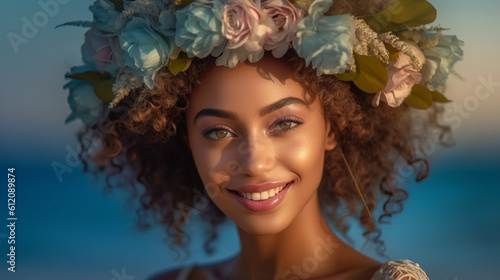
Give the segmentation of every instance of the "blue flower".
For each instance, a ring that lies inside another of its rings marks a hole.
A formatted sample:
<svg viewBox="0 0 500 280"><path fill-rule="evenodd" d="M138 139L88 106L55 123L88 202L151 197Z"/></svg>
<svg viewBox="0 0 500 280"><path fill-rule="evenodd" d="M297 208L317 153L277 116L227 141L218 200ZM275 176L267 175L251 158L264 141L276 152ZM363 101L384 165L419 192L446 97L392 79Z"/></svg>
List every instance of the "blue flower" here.
<svg viewBox="0 0 500 280"><path fill-rule="evenodd" d="M69 88L68 102L72 112L66 119L65 123L68 123L78 118L82 120L82 122L90 126L96 123L103 108L104 102L98 98L94 91L94 87L91 83L81 80L73 79L65 85L64 88ZM93 66L84 65L82 66L73 67L68 75L90 71L97 71Z"/></svg>
<svg viewBox="0 0 500 280"><path fill-rule="evenodd" d="M461 47L464 43L455 36L435 34L439 37L437 45L432 47L428 48L422 50L426 58L426 62L423 67L422 72L423 76L422 83L430 89L435 90L445 85L447 79L451 70L455 63L463 59L463 51Z"/></svg>
<svg viewBox="0 0 500 280"><path fill-rule="evenodd" d="M126 25L127 19L121 17L119 12L115 9L115 5L109 0L97 0L89 8L93 14L94 19L93 22L93 27L95 28L111 34L116 34Z"/></svg>
<svg viewBox="0 0 500 280"><path fill-rule="evenodd" d="M154 79L158 70L168 63L168 59L169 55L173 49L174 41L174 37L167 37L166 42L158 33L152 29L150 23L143 18L139 17L132 17L119 36L120 45L125 52L124 57L126 66L130 67L133 71L135 76L140 77L144 77L144 82L151 90L154 86Z"/></svg>
<svg viewBox="0 0 500 280"><path fill-rule="evenodd" d="M317 69L318 76L324 74L332 74L343 73L347 68L349 59L352 55L352 47L353 25L351 17L348 14L331 16L324 16L324 13L329 9L332 4L332 0L317 0L309 7L309 15L301 20L298 24L298 29L296 37L292 43L299 56L303 57L306 61L306 66L312 61L312 67Z"/></svg>
<svg viewBox="0 0 500 280"><path fill-rule="evenodd" d="M216 56L220 55L223 49L225 38L222 34L221 30L222 24L221 20L223 8L221 1L209 0L200 0L192 2L187 6L176 11L176 16L177 20L175 41L177 45L191 57L198 57L202 58L207 56L216 48Z"/></svg>
<svg viewBox="0 0 500 280"><path fill-rule="evenodd" d="M174 37L175 35L176 29L175 31L176 25L176 17L174 13L173 13L169 10L165 10L159 13L158 20L159 25L155 26L155 30L159 31L163 36L168 37Z"/></svg>

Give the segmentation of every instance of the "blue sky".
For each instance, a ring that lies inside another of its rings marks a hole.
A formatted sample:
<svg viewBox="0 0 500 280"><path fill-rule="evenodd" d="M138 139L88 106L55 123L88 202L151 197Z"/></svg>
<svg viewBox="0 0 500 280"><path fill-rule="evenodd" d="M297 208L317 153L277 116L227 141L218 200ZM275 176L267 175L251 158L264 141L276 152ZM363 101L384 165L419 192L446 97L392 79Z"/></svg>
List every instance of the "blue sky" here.
<svg viewBox="0 0 500 280"><path fill-rule="evenodd" d="M133 225L135 215L125 202L126 194L119 192L104 194L96 181L81 172L81 165L76 164L59 180L51 167L54 162L67 163L69 151L76 149L75 133L81 127L78 121L65 126L64 121L70 111L66 101L67 93L62 88L65 72L80 62L80 47L83 42L84 29L73 27L53 29L57 25L71 20L92 19L88 7L93 1L59 0L53 14L42 17L43 8L35 1L1 1L0 6L0 33L1 37L0 68L0 165L4 171L9 166L15 166L18 178L17 204L19 221L17 230L18 246L18 273L6 273L6 229L0 227L0 279L119 279L123 271L140 279L156 271L175 265L166 245L162 243L163 235L159 227L144 233L136 230ZM498 16L500 2L492 0L468 1L435 0L430 2L438 9L438 24L452 29L446 34L457 34L464 42L465 59L454 68L465 80L454 77L449 78L447 96L454 102L445 110L453 123L456 146L452 148L438 148L432 151L432 168L430 177L422 183L411 185L410 198L402 214L394 218L392 224L383 228L390 258L408 258L418 261L432 279L494 279L499 272L493 260L500 260L500 243L497 238L500 227L500 143L500 57L498 53L500 20ZM222 258L238 251L234 226L227 225L217 258ZM9 33L22 34L26 21L39 23L24 42L14 48L8 39ZM6 209L6 192L0 195L0 209ZM191 261L206 261L205 255L194 253ZM473 100L477 91L489 96L483 100ZM363 239L357 239L356 248L363 244ZM196 242L191 249L200 248Z"/></svg>

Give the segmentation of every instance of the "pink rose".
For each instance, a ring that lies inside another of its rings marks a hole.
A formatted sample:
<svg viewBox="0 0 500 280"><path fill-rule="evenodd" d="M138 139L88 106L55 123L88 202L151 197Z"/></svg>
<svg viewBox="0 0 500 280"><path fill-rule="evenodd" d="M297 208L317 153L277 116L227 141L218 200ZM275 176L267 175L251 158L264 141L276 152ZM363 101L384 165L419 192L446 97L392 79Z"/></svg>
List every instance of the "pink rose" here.
<svg viewBox="0 0 500 280"><path fill-rule="evenodd" d="M228 39L227 49L236 49L243 46L248 52L255 52L260 50L264 42L272 31L266 16L262 14L256 4L251 0L229 0L224 7L222 18L222 34Z"/></svg>
<svg viewBox="0 0 500 280"><path fill-rule="evenodd" d="M119 68L119 67L123 66L123 56L122 51L118 44L118 41L116 37L109 37L103 36L94 30L89 30L85 35L85 43L82 48L85 53L83 57L89 59L95 64L96 69L102 72L108 72L115 76Z"/></svg>
<svg viewBox="0 0 500 280"><path fill-rule="evenodd" d="M272 33L263 47L267 50L272 50L273 56L279 58L283 56L289 48L292 41L297 30L297 23L302 19L303 11L292 4L287 0L269 0L264 3L262 9L264 13L268 15L268 17L273 19L275 26L276 24L277 31Z"/></svg>
<svg viewBox="0 0 500 280"><path fill-rule="evenodd" d="M403 53L399 51L397 61L387 69L388 75L388 81L385 89L376 94L372 101L372 105L376 107L380 105L380 100L392 107L397 107L401 105L406 97L410 95L413 86L421 81L422 75L411 66L411 58ZM420 65L425 63L425 57L418 47L414 44L410 42L406 42L415 56L420 61Z"/></svg>

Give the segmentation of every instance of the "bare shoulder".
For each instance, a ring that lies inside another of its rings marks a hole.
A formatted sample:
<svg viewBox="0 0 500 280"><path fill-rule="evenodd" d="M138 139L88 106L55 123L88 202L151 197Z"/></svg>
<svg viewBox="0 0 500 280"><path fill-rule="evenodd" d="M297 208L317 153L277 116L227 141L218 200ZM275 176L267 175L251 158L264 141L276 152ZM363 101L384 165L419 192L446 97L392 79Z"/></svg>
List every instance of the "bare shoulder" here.
<svg viewBox="0 0 500 280"><path fill-rule="evenodd" d="M372 279L373 275L379 270L382 264L380 263L376 263L378 264L371 264L364 266L363 266L356 270L352 271L348 278L345 279L364 279L368 280Z"/></svg>

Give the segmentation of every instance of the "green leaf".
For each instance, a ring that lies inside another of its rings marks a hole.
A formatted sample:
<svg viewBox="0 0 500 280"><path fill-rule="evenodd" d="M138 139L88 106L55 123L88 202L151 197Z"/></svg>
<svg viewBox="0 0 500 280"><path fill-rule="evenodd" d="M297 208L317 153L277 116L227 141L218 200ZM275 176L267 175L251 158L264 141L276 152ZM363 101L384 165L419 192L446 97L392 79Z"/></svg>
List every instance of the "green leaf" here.
<svg viewBox="0 0 500 280"><path fill-rule="evenodd" d="M94 85L94 91L96 94L102 101L107 102L111 101L113 99L113 95L112 86L115 81L115 79L110 79L112 80L104 80L95 84Z"/></svg>
<svg viewBox="0 0 500 280"><path fill-rule="evenodd" d="M452 102L444 96L444 95L437 91L432 91L431 93L433 101L434 102L439 102L443 103Z"/></svg>
<svg viewBox="0 0 500 280"><path fill-rule="evenodd" d="M186 53L182 52L181 52L176 59L173 60L171 59L168 64L168 67L170 71L173 75L176 75L181 72L187 70L191 63L192 59L188 57Z"/></svg>
<svg viewBox="0 0 500 280"><path fill-rule="evenodd" d="M384 44L389 53L389 61L397 61L397 60L399 56L399 50L397 49L393 46L389 44Z"/></svg>
<svg viewBox="0 0 500 280"><path fill-rule="evenodd" d="M176 7L180 8L184 7L188 5L192 2L194 2L194 0L180 0L176 2L176 4L177 2Z"/></svg>
<svg viewBox="0 0 500 280"><path fill-rule="evenodd" d="M307 12L308 12L309 8L312 4L315 1L313 0L290 0L290 2L296 5L302 9L303 10Z"/></svg>
<svg viewBox="0 0 500 280"><path fill-rule="evenodd" d="M432 4L425 0L400 0L395 3L391 4L390 8L395 5L399 2L403 12L393 14L392 22L405 25L410 27L414 27L431 23L436 19L437 12ZM398 7L394 7L394 11L398 9Z"/></svg>
<svg viewBox="0 0 500 280"><path fill-rule="evenodd" d="M397 0L391 4L388 8L376 14L360 17L365 20L370 27L376 31L381 32L393 31L399 29L401 25L412 27L428 24L432 22L436 19L437 12L433 5L425 0Z"/></svg>
<svg viewBox="0 0 500 280"><path fill-rule="evenodd" d="M432 94L430 90L424 86L420 84L417 84L413 86L411 94L404 100L405 104L412 107L419 109L425 109L429 108L432 104L433 99Z"/></svg>
<svg viewBox="0 0 500 280"><path fill-rule="evenodd" d="M359 75L359 73L354 71L346 71L346 72L339 74L335 74L335 77L342 81L352 81L358 77Z"/></svg>
<svg viewBox="0 0 500 280"><path fill-rule="evenodd" d="M367 93L376 93L382 90L386 87L388 79L387 71L385 65L377 59L373 57L369 56L361 55L354 53L359 75L353 80L354 84L360 89Z"/></svg>
<svg viewBox="0 0 500 280"><path fill-rule="evenodd" d="M55 26L54 28L57 28L65 26L74 26L87 28L91 28L92 26L92 21L85 21L79 20L81 21L74 21L68 22L61 24Z"/></svg>
<svg viewBox="0 0 500 280"><path fill-rule="evenodd" d="M397 31L403 29L401 25L391 22L385 21L380 18L370 18L373 16L367 16L367 18L363 17L363 18L370 27L370 28L379 33L383 33L391 31Z"/></svg>
<svg viewBox="0 0 500 280"><path fill-rule="evenodd" d="M82 80L92 84L94 87L94 92L102 101L106 102L110 101L113 97L112 86L116 79L110 79L110 73L103 74L99 72L91 71L85 71L87 72L78 73L66 76L70 78Z"/></svg>
<svg viewBox="0 0 500 280"><path fill-rule="evenodd" d="M123 0L109 0L115 5L115 9L120 12L123 11L124 7Z"/></svg>
<svg viewBox="0 0 500 280"><path fill-rule="evenodd" d="M107 74L101 74L100 72L92 71L87 71L85 72L72 74L72 75L65 76L71 78L76 79L83 80L93 84L100 82L103 80L106 80L110 78L110 74L106 73Z"/></svg>

